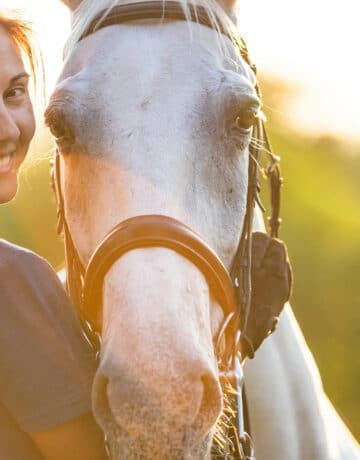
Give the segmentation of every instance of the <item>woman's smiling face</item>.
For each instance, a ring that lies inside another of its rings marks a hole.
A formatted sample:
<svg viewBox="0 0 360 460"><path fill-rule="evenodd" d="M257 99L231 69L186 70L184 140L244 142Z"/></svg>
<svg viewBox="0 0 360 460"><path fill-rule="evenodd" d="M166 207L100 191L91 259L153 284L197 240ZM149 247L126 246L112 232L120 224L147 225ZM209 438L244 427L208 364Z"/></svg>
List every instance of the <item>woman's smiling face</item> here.
<svg viewBox="0 0 360 460"><path fill-rule="evenodd" d="M34 134L35 128L35 122L33 110L28 89L29 75L26 73L20 50L8 32L0 25L0 203L5 203L12 199L15 195L18 187L18 182L17 177L19 168L25 157L31 140Z"/></svg>

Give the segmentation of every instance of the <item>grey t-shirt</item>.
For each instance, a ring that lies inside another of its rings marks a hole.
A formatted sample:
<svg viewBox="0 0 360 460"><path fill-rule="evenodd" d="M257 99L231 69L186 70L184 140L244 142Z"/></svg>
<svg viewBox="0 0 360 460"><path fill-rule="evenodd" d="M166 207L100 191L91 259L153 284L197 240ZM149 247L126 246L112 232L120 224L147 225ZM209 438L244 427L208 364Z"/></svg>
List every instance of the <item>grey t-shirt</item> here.
<svg viewBox="0 0 360 460"><path fill-rule="evenodd" d="M91 386L96 368L95 355L82 333L73 307L55 273L46 261L31 252L0 240L0 460L40 460L41 456L26 433L46 430L91 410Z"/></svg>

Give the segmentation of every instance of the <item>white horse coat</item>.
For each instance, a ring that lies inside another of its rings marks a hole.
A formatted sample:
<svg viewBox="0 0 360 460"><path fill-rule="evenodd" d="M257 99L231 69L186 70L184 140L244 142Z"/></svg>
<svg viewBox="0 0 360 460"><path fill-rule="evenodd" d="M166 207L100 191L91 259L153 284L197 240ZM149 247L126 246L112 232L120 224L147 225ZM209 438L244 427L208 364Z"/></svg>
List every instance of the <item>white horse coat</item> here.
<svg viewBox="0 0 360 460"><path fill-rule="evenodd" d="M63 0L75 13L74 29L65 66L47 112L48 123L59 134L65 209L75 245L84 264L103 237L115 224L134 215L154 213L168 215L184 222L205 238L229 268L238 241L246 204L246 195L249 133L228 130L240 106L245 103L257 104L253 75L227 42L226 54L215 31L192 23L166 23L162 26L143 24L102 29L76 46L77 40L94 13L119 1ZM221 322L222 311L210 294L205 278L190 262L169 250L153 248L129 252L111 269L105 280L102 354L93 392L94 413L110 441L113 457L117 459L158 458L207 459L215 424L222 407L212 336ZM286 307L275 335L262 346L254 361L247 363L245 371L251 421L258 460L311 460L360 459L359 448L324 395L318 371L289 307ZM219 10L219 6L209 0L206 4ZM233 4L228 11L234 17Z"/></svg>

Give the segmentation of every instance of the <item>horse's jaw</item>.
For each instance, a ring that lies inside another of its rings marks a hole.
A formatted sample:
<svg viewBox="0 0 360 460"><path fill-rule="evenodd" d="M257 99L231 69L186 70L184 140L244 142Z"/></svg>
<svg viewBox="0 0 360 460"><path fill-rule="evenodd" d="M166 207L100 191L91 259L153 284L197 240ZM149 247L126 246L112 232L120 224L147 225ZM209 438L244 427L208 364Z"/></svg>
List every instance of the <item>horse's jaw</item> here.
<svg viewBox="0 0 360 460"><path fill-rule="evenodd" d="M206 281L198 269L188 261L173 251L163 248L130 251L110 271L106 278L104 291L105 299L103 314L103 337L100 364L95 378L93 390L93 407L95 415L107 438L115 459L160 458L172 458L206 459L210 448L213 431L222 409L222 395L212 343L212 329L217 328L222 317L222 311L215 302L211 302Z"/></svg>

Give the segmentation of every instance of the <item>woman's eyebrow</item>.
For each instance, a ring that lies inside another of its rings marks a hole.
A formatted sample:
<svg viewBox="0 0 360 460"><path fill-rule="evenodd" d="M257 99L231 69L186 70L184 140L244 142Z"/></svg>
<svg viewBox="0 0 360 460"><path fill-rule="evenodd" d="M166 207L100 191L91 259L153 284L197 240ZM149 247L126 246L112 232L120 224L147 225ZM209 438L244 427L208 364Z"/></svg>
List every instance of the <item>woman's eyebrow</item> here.
<svg viewBox="0 0 360 460"><path fill-rule="evenodd" d="M19 80L25 78L30 78L30 75L28 73L24 72L17 75L16 75L10 79L10 85L14 84L15 83Z"/></svg>

